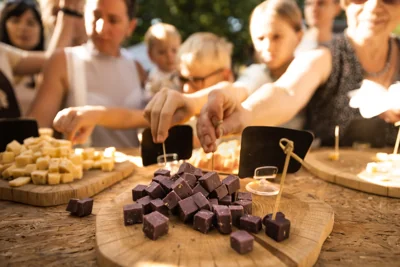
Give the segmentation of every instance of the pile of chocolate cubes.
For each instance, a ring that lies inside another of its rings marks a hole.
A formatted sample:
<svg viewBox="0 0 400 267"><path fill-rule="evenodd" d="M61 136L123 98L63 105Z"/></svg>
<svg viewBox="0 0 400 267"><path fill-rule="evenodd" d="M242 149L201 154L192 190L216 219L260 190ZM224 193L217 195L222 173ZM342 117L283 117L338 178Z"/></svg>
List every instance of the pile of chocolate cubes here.
<svg viewBox="0 0 400 267"><path fill-rule="evenodd" d="M168 233L168 218L170 214L178 216L183 223L192 223L195 230L206 233L215 228L222 234L231 234L231 246L240 253L246 253L252 250L254 237L246 232L258 233L262 228L262 221L260 217L252 215L252 193L240 192L240 179L236 176L230 175L221 181L219 175L215 172L208 172L204 174L201 170L188 163L183 163L176 174L171 176L170 171L162 169L156 171L151 183L147 185L138 185L132 189L132 196L134 203L123 206L125 226L143 222L143 231L148 238L155 240L161 236ZM277 233L281 230L271 227L275 232L270 236L279 242L281 238ZM265 223L269 224L279 220L272 221L268 214L264 219ZM232 226L245 230L232 233ZM286 239L289 235L290 222L288 227L285 231ZM279 213L279 219L284 218L283 214Z"/></svg>

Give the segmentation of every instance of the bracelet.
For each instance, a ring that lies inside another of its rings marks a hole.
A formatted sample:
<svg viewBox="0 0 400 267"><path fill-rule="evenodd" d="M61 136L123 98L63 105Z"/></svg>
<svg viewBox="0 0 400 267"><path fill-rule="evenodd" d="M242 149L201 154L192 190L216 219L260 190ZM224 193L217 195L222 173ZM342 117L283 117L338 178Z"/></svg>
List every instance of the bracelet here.
<svg viewBox="0 0 400 267"><path fill-rule="evenodd" d="M62 12L66 15L67 15L79 18L83 18L83 14L73 10L66 8L61 8L58 10Z"/></svg>

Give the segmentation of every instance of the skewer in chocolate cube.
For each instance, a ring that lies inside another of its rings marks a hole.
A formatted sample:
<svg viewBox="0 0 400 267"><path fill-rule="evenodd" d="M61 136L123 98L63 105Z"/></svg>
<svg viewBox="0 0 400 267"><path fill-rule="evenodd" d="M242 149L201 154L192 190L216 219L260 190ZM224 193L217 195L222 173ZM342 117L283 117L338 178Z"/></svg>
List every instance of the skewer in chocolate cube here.
<svg viewBox="0 0 400 267"><path fill-rule="evenodd" d="M184 173L181 175L181 179L182 178L188 183L191 188L194 188L196 185L197 181L196 177L192 174L188 173Z"/></svg>
<svg viewBox="0 0 400 267"><path fill-rule="evenodd" d="M221 205L231 205L232 203L232 199L231 195L228 195L224 197L217 202Z"/></svg>
<svg viewBox="0 0 400 267"><path fill-rule="evenodd" d="M196 172L196 167L195 167L189 163L187 162L183 162L185 163L181 164L177 173L179 175L184 174L182 173L187 173L194 174L195 170Z"/></svg>
<svg viewBox="0 0 400 267"><path fill-rule="evenodd" d="M159 183L153 181L145 190L145 191L151 198L155 199L160 198L164 198L166 195L165 191L164 191Z"/></svg>
<svg viewBox="0 0 400 267"><path fill-rule="evenodd" d="M252 194L249 192L237 192L236 196L236 200L247 200L252 201Z"/></svg>
<svg viewBox="0 0 400 267"><path fill-rule="evenodd" d="M223 184L220 185L220 186L215 189L215 190L210 193L210 197L214 198L218 198L216 199L220 200L224 197L228 195L228 192L225 185Z"/></svg>
<svg viewBox="0 0 400 267"><path fill-rule="evenodd" d="M274 214L271 213L266 215L265 216L262 221L262 223L265 227L267 220L268 220L272 219L272 215ZM284 213L280 212L277 212L276 215L276 217L285 218L285 217Z"/></svg>
<svg viewBox="0 0 400 267"><path fill-rule="evenodd" d="M244 210L244 213L247 214L252 214L252 201L246 200L238 200L234 202L233 205L238 205L243 206Z"/></svg>
<svg viewBox="0 0 400 267"><path fill-rule="evenodd" d="M200 210L204 209L207 210L211 210L211 206L209 201L204 196L204 195L199 192L193 195L192 196L193 200Z"/></svg>
<svg viewBox="0 0 400 267"><path fill-rule="evenodd" d="M86 199L79 200L77 203L77 212L72 215L75 215L81 217L87 216L91 214L92 213L93 203L93 199L91 198L84 198Z"/></svg>
<svg viewBox="0 0 400 267"><path fill-rule="evenodd" d="M70 199L66 209L66 211L68 211L73 214L77 212L77 204L79 200L80 199L75 198L71 198L73 199Z"/></svg>
<svg viewBox="0 0 400 267"><path fill-rule="evenodd" d="M219 177L217 173L215 172L208 172L199 179L198 181L202 187L203 187L209 192L211 192L221 185L221 182Z"/></svg>
<svg viewBox="0 0 400 267"><path fill-rule="evenodd" d="M179 179L175 181L173 185L171 187L177 194L181 199L184 199L192 195L193 193L193 191L189 185L183 178L179 178Z"/></svg>
<svg viewBox="0 0 400 267"><path fill-rule="evenodd" d="M197 184L193 189L193 194L197 193L198 192L202 193L205 197L208 197L209 196L209 192L203 187L199 184Z"/></svg>
<svg viewBox="0 0 400 267"><path fill-rule="evenodd" d="M213 217L214 217L214 213L210 211L206 210L201 210L195 214L194 217L193 228L205 234L211 229L212 225Z"/></svg>
<svg viewBox="0 0 400 267"><path fill-rule="evenodd" d="M178 206L178 202L182 200L181 199L174 191L169 192L171 193L166 194L168 195L163 199L164 204L169 210L173 210L174 208Z"/></svg>
<svg viewBox="0 0 400 267"><path fill-rule="evenodd" d="M226 185L228 192L229 195L231 195L236 192L236 191L240 189L240 182L239 177L238 177L234 175L228 175L224 180L223 178L222 183Z"/></svg>
<svg viewBox="0 0 400 267"><path fill-rule="evenodd" d="M261 219L260 217L246 214L245 216L240 217L240 229L248 231L248 232L257 233L262 230L262 224Z"/></svg>
<svg viewBox="0 0 400 267"><path fill-rule="evenodd" d="M232 223L235 227L239 228L240 224L240 216L241 218L244 214L244 210L242 206L238 205L230 205L229 208L231 213L232 219Z"/></svg>
<svg viewBox="0 0 400 267"><path fill-rule="evenodd" d="M218 206L214 206L214 211L216 218L216 226L219 232L223 234L228 234L232 232L232 219L230 211L230 209L226 206L216 205Z"/></svg>
<svg viewBox="0 0 400 267"><path fill-rule="evenodd" d="M179 215L180 219L184 222L188 222L188 221L192 220L195 214L198 210L198 208L193 199L193 197L188 197L184 199L180 201L179 201L178 205L179 211Z"/></svg>
<svg viewBox="0 0 400 267"><path fill-rule="evenodd" d="M203 173L201 169L200 168L196 168L196 169L193 174L195 175L196 179L198 179L202 177L203 175Z"/></svg>
<svg viewBox="0 0 400 267"><path fill-rule="evenodd" d="M163 235L167 234L169 229L168 224L169 220L167 217L160 213L156 211L144 216L143 219L143 231L147 237L153 240L157 239Z"/></svg>
<svg viewBox="0 0 400 267"><path fill-rule="evenodd" d="M151 180L160 184L161 184L161 181L165 179L168 179L168 181L170 177L162 175L158 175L156 176Z"/></svg>
<svg viewBox="0 0 400 267"><path fill-rule="evenodd" d="M157 211L168 217L169 215L169 210L168 208L161 199L155 199L151 201L150 204L152 211Z"/></svg>
<svg viewBox="0 0 400 267"><path fill-rule="evenodd" d="M158 176L159 175L170 177L170 170L164 169L159 169L154 172L154 177Z"/></svg>
<svg viewBox="0 0 400 267"><path fill-rule="evenodd" d="M143 213L146 214L151 213L152 211L150 203L152 199L150 196L147 196L143 197L137 200L136 203L143 205Z"/></svg>
<svg viewBox="0 0 400 267"><path fill-rule="evenodd" d="M265 230L266 234L273 239L278 242L282 241L288 238L290 233L290 221L284 217L279 217L277 215L275 221L270 218L266 219Z"/></svg>
<svg viewBox="0 0 400 267"><path fill-rule="evenodd" d="M246 231L241 230L239 231L234 232L230 235L230 239L231 247L240 254L244 254L249 252L253 250L254 237Z"/></svg>
<svg viewBox="0 0 400 267"><path fill-rule="evenodd" d="M135 201L147 195L146 191L145 190L147 187L147 185L142 185L140 184L138 185L134 188L132 190L132 197L133 201Z"/></svg>
<svg viewBox="0 0 400 267"><path fill-rule="evenodd" d="M143 221L143 205L139 204L135 203L137 204L128 204L123 206L124 220L125 225L131 225L144 222Z"/></svg>

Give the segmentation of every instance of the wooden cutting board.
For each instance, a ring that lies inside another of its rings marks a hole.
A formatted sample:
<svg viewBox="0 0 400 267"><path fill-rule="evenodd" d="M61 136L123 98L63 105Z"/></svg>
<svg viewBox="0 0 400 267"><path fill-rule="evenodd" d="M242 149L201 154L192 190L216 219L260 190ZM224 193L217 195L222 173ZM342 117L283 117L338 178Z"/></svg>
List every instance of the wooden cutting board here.
<svg viewBox="0 0 400 267"><path fill-rule="evenodd" d="M329 159L329 154L334 151L331 149L323 149L308 153L305 166L309 171L318 177L327 181L350 188L379 195L400 198L400 177L387 177L383 178L378 176L367 175L364 171L368 162L375 162L374 158L377 152L389 152L376 149L361 150L347 149L340 149L340 159L337 161L333 161Z"/></svg>
<svg viewBox="0 0 400 267"><path fill-rule="evenodd" d="M95 170L85 171L82 179L67 184L51 185L35 185L32 183L19 187L10 187L7 181L0 179L0 199L18 202L36 206L53 206L67 203L72 198L83 198L90 197L98 193L128 176L133 172L135 165L129 161L127 161L120 163L116 163L114 171L110 172L103 172L100 170Z"/></svg>
<svg viewBox="0 0 400 267"><path fill-rule="evenodd" d="M192 229L191 225L185 225L174 216L170 216L169 233L156 241L152 241L144 236L141 224L130 226L124 226L123 217L123 205L133 203L130 187L126 192L120 195L108 206L101 209L96 217L96 253L99 266L183 266L187 267L196 266L221 266L225 267L234 266L312 266L317 260L323 243L332 230L334 219L334 213L330 206L320 201L313 199L300 199L294 195L282 194L281 209L291 221L291 235L288 240L278 243L266 236L263 229L260 233L255 235L254 251L242 256L230 248L230 236L221 234L215 229L206 235ZM275 197L264 197L253 195L253 215L263 216L272 211ZM132 188L138 184L150 183L152 169L147 176L135 175L136 181L132 184ZM241 188L244 188L246 183L253 180L246 179L241 181Z"/></svg>

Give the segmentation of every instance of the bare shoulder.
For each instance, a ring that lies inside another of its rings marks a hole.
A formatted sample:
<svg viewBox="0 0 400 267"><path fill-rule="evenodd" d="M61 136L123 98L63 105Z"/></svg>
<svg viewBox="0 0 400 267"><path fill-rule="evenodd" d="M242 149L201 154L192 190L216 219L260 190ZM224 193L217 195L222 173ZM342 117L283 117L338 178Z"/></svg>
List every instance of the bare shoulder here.
<svg viewBox="0 0 400 267"><path fill-rule="evenodd" d="M51 79L53 83L54 82L61 82L63 86L64 90L68 88L67 69L66 54L64 50L65 49L59 49L53 53L45 66L44 71L44 79L47 80Z"/></svg>

